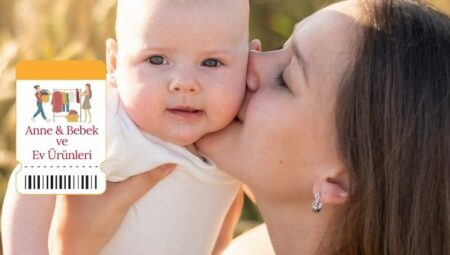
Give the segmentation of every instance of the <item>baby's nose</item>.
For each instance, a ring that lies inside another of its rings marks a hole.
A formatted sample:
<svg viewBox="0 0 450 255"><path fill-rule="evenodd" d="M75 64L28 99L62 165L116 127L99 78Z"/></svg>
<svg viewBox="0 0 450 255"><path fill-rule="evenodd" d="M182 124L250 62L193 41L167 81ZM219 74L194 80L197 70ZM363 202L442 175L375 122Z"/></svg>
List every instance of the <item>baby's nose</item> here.
<svg viewBox="0 0 450 255"><path fill-rule="evenodd" d="M199 86L196 82L192 81L173 81L169 86L169 91L173 93L197 93L200 91L200 87Z"/></svg>

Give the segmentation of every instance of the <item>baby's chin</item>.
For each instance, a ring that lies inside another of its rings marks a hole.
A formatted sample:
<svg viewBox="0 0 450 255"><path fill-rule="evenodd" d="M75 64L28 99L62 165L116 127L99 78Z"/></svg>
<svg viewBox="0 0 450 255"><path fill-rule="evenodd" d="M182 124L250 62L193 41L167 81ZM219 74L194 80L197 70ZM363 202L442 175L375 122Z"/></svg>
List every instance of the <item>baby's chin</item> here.
<svg viewBox="0 0 450 255"><path fill-rule="evenodd" d="M204 132L197 130L178 130L176 131L168 132L164 134L159 135L159 139L160 138L165 141L179 146L185 146L193 144L209 132Z"/></svg>
<svg viewBox="0 0 450 255"><path fill-rule="evenodd" d="M184 146L191 145L197 142L201 138L206 135L212 133L221 129L222 125L206 125L202 123L198 125L195 125L183 123L171 124L169 125L151 125L147 128L140 128L144 130L144 131L165 141L179 146Z"/></svg>
<svg viewBox="0 0 450 255"><path fill-rule="evenodd" d="M167 139L162 139L170 143L180 146L186 146L194 144L196 141L200 139L200 137L196 138L186 137L182 136L184 137L171 137Z"/></svg>

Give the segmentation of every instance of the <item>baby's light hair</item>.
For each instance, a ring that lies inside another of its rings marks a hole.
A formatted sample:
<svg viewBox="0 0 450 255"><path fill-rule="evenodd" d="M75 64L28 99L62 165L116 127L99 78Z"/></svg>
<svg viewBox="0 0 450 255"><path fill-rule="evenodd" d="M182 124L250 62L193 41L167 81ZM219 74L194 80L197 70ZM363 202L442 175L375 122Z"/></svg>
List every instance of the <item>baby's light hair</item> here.
<svg viewBox="0 0 450 255"><path fill-rule="evenodd" d="M119 41L120 33L121 29L125 29L121 27L126 15L130 15L125 11L127 6L129 7L138 2L145 3L145 2L150 3L150 2L154 3L157 1L162 1L165 3L173 3L178 4L189 3L193 3L197 4L206 2L210 3L214 1L219 2L228 1L226 2L236 1L238 4L240 1L243 6L243 12L245 12L246 18L246 22L248 25L249 13L249 0L126 0L128 1L121 0L117 0L116 19L115 25L116 37L117 41ZM144 8L146 7L141 7Z"/></svg>

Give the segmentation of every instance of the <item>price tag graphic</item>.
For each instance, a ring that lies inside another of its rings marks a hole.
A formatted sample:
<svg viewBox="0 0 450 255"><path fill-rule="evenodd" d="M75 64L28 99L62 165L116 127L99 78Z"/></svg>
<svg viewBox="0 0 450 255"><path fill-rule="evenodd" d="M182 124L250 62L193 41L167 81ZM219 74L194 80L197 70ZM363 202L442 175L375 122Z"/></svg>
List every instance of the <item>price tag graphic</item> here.
<svg viewBox="0 0 450 255"><path fill-rule="evenodd" d="M21 169L16 175L16 187L19 193L28 194L100 194L105 190L106 184L105 175L100 169L100 164L105 158L105 141L106 71L104 63L100 61L20 61L16 67L16 119L17 123L16 132L17 159L20 163Z"/></svg>

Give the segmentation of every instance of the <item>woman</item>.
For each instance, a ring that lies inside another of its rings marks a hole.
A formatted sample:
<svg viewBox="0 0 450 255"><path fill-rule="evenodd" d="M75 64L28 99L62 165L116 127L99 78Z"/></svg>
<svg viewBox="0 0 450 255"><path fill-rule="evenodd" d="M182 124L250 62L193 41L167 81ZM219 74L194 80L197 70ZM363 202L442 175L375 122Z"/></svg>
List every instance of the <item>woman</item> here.
<svg viewBox="0 0 450 255"><path fill-rule="evenodd" d="M223 169L247 184L252 191L268 228L276 254L449 254L450 224L450 137L450 18L414 1L388 1L342 2L323 9L300 23L282 50L263 53L254 51L250 54L248 73L248 92L239 119L224 130L206 137L198 143L199 148ZM114 228L104 229L113 219L118 227L130 204L137 200L140 194L129 195L115 184L111 184L102 197L58 197L49 242L53 252L63 251L67 254L94 254L114 234ZM155 183L156 178L148 178L149 182L141 181L133 184L143 192ZM113 193L122 195L112 204L102 205L103 198ZM111 212L108 224L102 223L105 207ZM251 44L253 49L260 49L256 41Z"/></svg>
<svg viewBox="0 0 450 255"><path fill-rule="evenodd" d="M292 37L281 51L251 54L247 82L249 91L238 121L226 129L201 141L198 147L224 170L246 183L253 192L268 229L276 254L449 254L450 226L450 95L450 18L414 1L367 1L356 7L350 2L339 3L315 14L298 25Z"/></svg>
<svg viewBox="0 0 450 255"><path fill-rule="evenodd" d="M85 91L84 91L80 94L84 97L81 108L83 109L85 117L84 122L86 122L90 123L91 121L91 113L90 111L91 107L90 100L92 97L92 93L91 86L90 84L86 84L85 87Z"/></svg>

